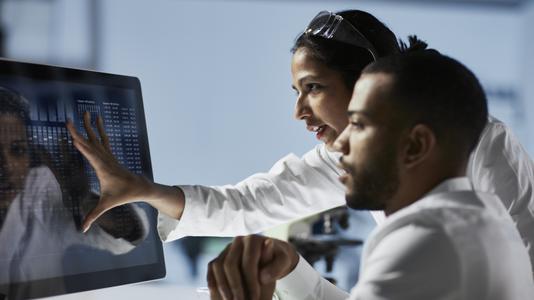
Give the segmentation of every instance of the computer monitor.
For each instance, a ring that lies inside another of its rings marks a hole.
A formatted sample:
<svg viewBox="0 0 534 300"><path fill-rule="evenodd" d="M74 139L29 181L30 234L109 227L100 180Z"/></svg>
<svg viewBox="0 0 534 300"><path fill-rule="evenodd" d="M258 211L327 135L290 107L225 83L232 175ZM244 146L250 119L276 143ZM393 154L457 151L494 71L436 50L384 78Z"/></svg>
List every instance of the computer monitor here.
<svg viewBox="0 0 534 300"><path fill-rule="evenodd" d="M161 242L156 231L156 210L141 202L118 207L107 213L85 234L81 232L80 225L84 216L96 203L99 197L99 183L93 169L74 146L65 125L68 119L72 120L79 132L85 133L82 116L87 110L94 121L97 115L102 116L113 154L123 166L152 180L152 171L140 84L138 78L98 72L4 60L0 60L0 298L15 299L38 298L161 278L166 276Z"/></svg>

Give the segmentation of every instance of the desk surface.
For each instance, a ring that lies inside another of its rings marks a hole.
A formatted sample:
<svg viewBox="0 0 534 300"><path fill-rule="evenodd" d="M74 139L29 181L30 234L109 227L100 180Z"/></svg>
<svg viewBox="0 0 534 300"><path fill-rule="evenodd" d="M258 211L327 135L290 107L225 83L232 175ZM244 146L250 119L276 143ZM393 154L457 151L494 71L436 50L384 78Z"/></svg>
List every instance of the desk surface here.
<svg viewBox="0 0 534 300"><path fill-rule="evenodd" d="M208 295L204 293L198 293L196 287L188 286L182 286L164 282L159 282L155 282L141 283L96 290L80 293L76 293L55 297L45 298L52 300L114 300L118 299L139 300L145 300L149 299L153 300L178 299L187 299L196 300L209 299Z"/></svg>

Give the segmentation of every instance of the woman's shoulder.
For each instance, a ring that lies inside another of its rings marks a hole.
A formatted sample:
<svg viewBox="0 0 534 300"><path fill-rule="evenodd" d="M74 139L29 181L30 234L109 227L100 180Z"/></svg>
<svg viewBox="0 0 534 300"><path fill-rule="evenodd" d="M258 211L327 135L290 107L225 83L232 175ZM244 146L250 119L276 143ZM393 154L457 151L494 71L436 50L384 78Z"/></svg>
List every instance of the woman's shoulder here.
<svg viewBox="0 0 534 300"><path fill-rule="evenodd" d="M47 166L41 165L43 166L39 166L31 168L27 175L25 189L25 193L32 195L36 195L43 194L43 192L47 193L47 194L59 192L60 188L59 184L53 172Z"/></svg>

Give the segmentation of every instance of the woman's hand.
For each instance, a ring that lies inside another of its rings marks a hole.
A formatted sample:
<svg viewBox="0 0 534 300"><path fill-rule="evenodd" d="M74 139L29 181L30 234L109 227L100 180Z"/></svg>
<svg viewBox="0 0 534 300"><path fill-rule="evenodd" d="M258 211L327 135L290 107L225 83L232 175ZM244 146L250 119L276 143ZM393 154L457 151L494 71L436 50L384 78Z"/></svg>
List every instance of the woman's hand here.
<svg viewBox="0 0 534 300"><path fill-rule="evenodd" d="M91 126L90 114L87 111L83 116L84 125L88 138L86 139L78 133L72 121L67 121L67 127L73 139L73 144L83 155L89 162L94 169L100 184L100 198L97 204L86 216L82 226L83 231L86 232L97 218L110 209L131 202L142 200L143 194L150 190L152 183L147 179L141 176L136 175L120 165L116 158L112 154L108 136L105 132L102 117L97 118L97 127L100 139L96 135Z"/></svg>
<svg viewBox="0 0 534 300"><path fill-rule="evenodd" d="M299 257L295 249L289 243L278 240L256 235L241 237L236 237L219 256L209 263L207 278L210 294L212 299L239 299L262 300L271 299L275 288L276 280L284 277L294 269L299 261Z"/></svg>

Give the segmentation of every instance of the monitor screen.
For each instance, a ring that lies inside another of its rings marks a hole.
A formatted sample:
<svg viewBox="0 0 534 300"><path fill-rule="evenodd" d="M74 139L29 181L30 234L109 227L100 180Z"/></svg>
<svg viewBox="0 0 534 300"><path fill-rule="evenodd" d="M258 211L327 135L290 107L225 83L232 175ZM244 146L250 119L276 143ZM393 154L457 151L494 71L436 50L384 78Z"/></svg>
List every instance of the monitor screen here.
<svg viewBox="0 0 534 300"><path fill-rule="evenodd" d="M67 120L71 119L80 132L85 133L82 115L88 111L94 121L98 115L102 117L112 153L125 168L152 180L152 174L145 119L139 79L133 77L51 66L0 60L0 299L23 299L50 296L160 278L165 276L162 246L155 228L157 215L154 209L143 203L135 203L114 208L99 219L86 234L80 228L85 214L94 207L99 198L99 183L93 169L74 146L65 125Z"/></svg>

